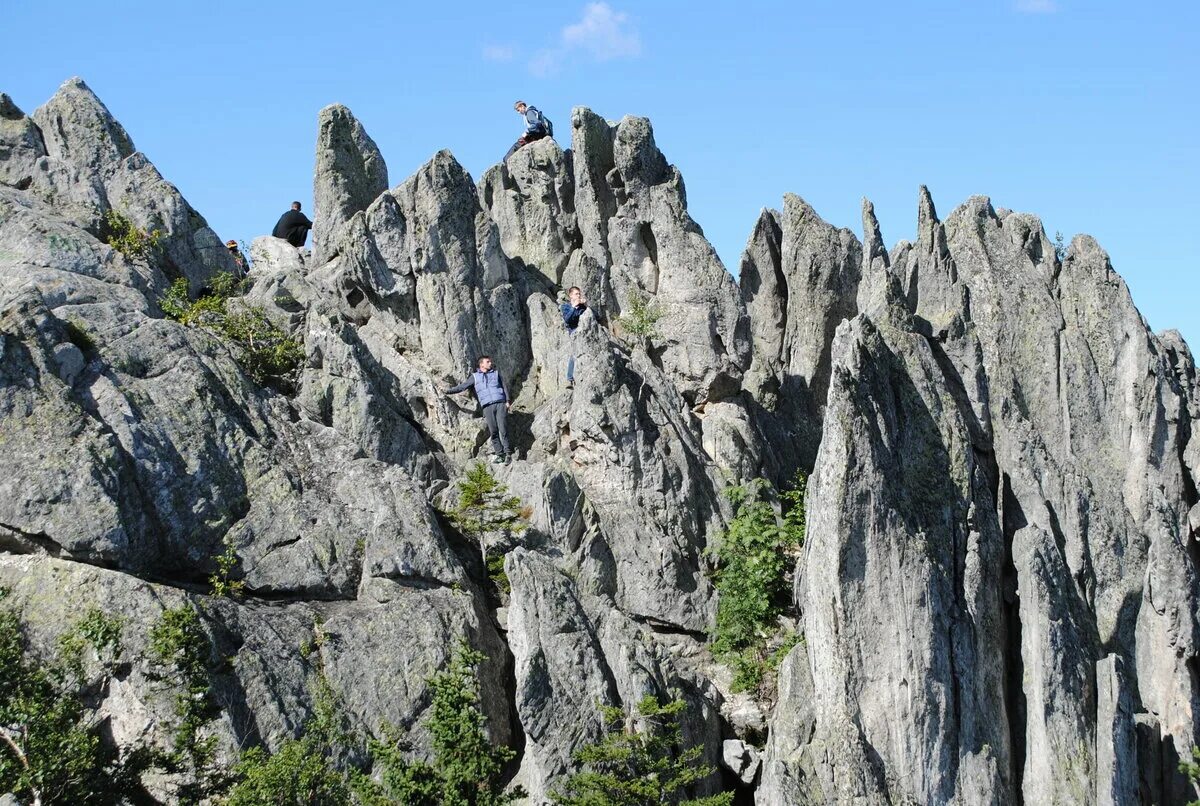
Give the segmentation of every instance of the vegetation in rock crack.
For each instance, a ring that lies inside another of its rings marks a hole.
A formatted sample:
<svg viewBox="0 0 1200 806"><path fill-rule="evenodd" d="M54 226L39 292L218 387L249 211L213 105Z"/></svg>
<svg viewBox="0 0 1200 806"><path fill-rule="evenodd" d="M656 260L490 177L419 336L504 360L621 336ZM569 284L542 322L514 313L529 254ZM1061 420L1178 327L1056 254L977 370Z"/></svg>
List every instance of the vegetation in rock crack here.
<svg viewBox="0 0 1200 806"><path fill-rule="evenodd" d="M258 383L273 386L287 392L294 388L297 374L305 355L302 345L271 322L262 308L232 301L244 292L245 283L228 273L221 273L211 279L208 292L193 301L189 299L187 279L177 279L158 303L166 316L186 325L202 327L236 344L238 361L246 373Z"/></svg>
<svg viewBox="0 0 1200 806"><path fill-rule="evenodd" d="M703 746L682 747L679 719L686 703L678 699L663 703L653 696L647 696L638 704L636 715L627 716L620 707L604 707L603 712L606 735L601 741L578 750L573 758L586 769L572 774L551 796L554 802L566 806L655 806L659 804L683 804L687 806L730 806L734 793L725 793L699 798L687 798L696 784L714 772L714 768L703 763Z"/></svg>
<svg viewBox="0 0 1200 806"><path fill-rule="evenodd" d="M646 295L638 291L634 291L631 295L628 310L618 317L617 321L623 331L639 340L649 340L657 337L657 322L662 318L663 314L661 307L651 302Z"/></svg>
<svg viewBox="0 0 1200 806"><path fill-rule="evenodd" d="M1191 752L1192 760L1181 760L1178 766L1179 771L1187 777L1188 781L1192 784L1194 791L1200 791L1200 747L1193 747ZM1196 798L1188 802L1187 806L1200 806L1200 798Z"/></svg>
<svg viewBox="0 0 1200 806"><path fill-rule="evenodd" d="M110 209L103 215L102 238L104 242L131 259L147 259L157 252L162 236L162 232L156 229L149 231L138 228L129 217L115 209Z"/></svg>
<svg viewBox="0 0 1200 806"><path fill-rule="evenodd" d="M727 490L736 514L711 552L718 564L714 576L719 597L716 624L710 637L714 653L734 669L733 691L752 690L765 697L769 692L761 690L767 676L782 660L778 647L789 642L794 647L797 636L780 636L776 621L786 608L789 576L794 565L794 554L803 542L806 528L804 502L807 480L803 472L798 472L791 486L780 495L782 512L778 515L772 503L772 489L768 482L760 479L743 486Z"/></svg>
<svg viewBox="0 0 1200 806"><path fill-rule="evenodd" d="M469 468L458 484L458 499L454 507L448 514L451 520L460 531L479 546L483 568L490 574L501 590L507 583L507 578L499 579L496 574L496 567L490 564L488 553L489 546L496 546L502 553L511 548L514 538L526 530L529 524L519 498L508 494L507 487L495 478L484 463L478 462ZM498 573L503 574L502 559Z"/></svg>
<svg viewBox="0 0 1200 806"><path fill-rule="evenodd" d="M1055 231L1055 247L1054 245L1055 256L1060 264L1065 259L1067 252L1067 247L1065 243L1063 234L1059 231Z"/></svg>
<svg viewBox="0 0 1200 806"><path fill-rule="evenodd" d="M235 784L222 803L226 806L346 806L353 803L350 776L338 769L335 762L338 753L354 744L353 738L344 725L345 717L338 697L327 677L319 653L313 652L324 643L319 624L315 629L313 647L304 657L315 658L316 669L310 687L313 699L313 715L306 721L301 737L286 740L274 754L261 747L252 748L244 752L234 768Z"/></svg>
<svg viewBox="0 0 1200 806"><path fill-rule="evenodd" d="M95 351L98 346L94 337L86 328L81 321L72 318L65 321L65 330L68 340L77 347L80 351L86 355Z"/></svg>
<svg viewBox="0 0 1200 806"><path fill-rule="evenodd" d="M478 672L485 656L462 643L455 651L447 668L432 675L427 681L432 692L431 712L426 727L432 738L432 763L409 760L406 756L407 747L392 728L385 730L384 741L373 741L370 746L380 773L377 781L362 774L356 776L355 792L365 806L390 806L395 803L413 806L498 806L524 798L526 794L519 786L504 792L504 768L517 754L509 747L493 747L486 734L487 717L482 712Z"/></svg>
<svg viewBox="0 0 1200 806"><path fill-rule="evenodd" d="M83 701L85 693L103 690L120 651L120 622L93 608L60 638L57 656L47 661L36 658L28 649L24 626L16 613L0 604L0 726L0 792L10 792L29 804L111 804L138 793L140 772L149 764L145 751L129 750L122 759L100 740L99 725L90 719ZM8 594L0 588L0 603Z"/></svg>
<svg viewBox="0 0 1200 806"><path fill-rule="evenodd" d="M176 801L181 804L197 804L224 792L230 784L229 774L217 763L216 735L204 735L206 727L218 717L219 711L212 698L210 675L211 643L201 624L199 613L188 604L165 610L151 631L148 649L152 677L174 692L174 714L177 721L173 737L173 750L160 759L161 765L174 777Z"/></svg>
<svg viewBox="0 0 1200 806"><path fill-rule="evenodd" d="M208 579L214 596L232 598L239 598L244 592L244 582L233 577L236 567L240 561L231 535L227 534L223 539L224 551L215 558L217 569Z"/></svg>

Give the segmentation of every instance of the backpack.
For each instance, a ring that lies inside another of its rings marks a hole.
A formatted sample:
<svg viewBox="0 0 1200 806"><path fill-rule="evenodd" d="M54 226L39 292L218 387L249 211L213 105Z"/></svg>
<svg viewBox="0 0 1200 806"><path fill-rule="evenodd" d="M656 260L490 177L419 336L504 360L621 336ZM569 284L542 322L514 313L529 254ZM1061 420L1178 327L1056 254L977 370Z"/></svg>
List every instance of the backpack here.
<svg viewBox="0 0 1200 806"><path fill-rule="evenodd" d="M552 121L543 114L540 110L535 107L529 107L530 110L535 112L537 116L538 122L542 128L549 137L553 138L554 134Z"/></svg>

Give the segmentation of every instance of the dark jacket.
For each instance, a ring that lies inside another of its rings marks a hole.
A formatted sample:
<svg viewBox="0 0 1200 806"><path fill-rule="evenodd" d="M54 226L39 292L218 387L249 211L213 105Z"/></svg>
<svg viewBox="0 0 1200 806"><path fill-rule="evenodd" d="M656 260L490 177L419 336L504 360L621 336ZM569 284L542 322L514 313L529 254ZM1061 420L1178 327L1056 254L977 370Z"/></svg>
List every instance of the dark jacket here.
<svg viewBox="0 0 1200 806"><path fill-rule="evenodd" d="M568 302L561 304L560 309L565 325L570 333L574 333L578 326L580 317L587 308L586 303L582 303L578 306L573 306Z"/></svg>
<svg viewBox="0 0 1200 806"><path fill-rule="evenodd" d="M453 388L447 390L447 394L454 394L462 392L473 386L478 400L482 407L493 403L507 401L508 397L506 385L499 370L494 368L486 372L476 370L469 378Z"/></svg>
<svg viewBox="0 0 1200 806"><path fill-rule="evenodd" d="M303 246L308 231L312 228L313 224L301 211L292 209L282 215L272 231L273 237L285 239L294 246L299 247Z"/></svg>

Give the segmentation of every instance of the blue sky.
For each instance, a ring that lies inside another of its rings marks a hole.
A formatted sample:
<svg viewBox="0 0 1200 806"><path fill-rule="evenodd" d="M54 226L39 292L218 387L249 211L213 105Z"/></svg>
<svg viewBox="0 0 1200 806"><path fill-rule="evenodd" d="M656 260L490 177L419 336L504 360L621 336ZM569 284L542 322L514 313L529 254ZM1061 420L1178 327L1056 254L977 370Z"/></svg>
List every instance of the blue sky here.
<svg viewBox="0 0 1200 806"><path fill-rule="evenodd" d="M519 96L540 106L566 134L572 105L587 105L610 119L633 113L651 117L659 145L685 176L691 213L733 271L760 208L779 206L784 192L797 192L833 223L860 232L860 199L874 200L887 243L915 236L918 185L928 184L942 217L972 194L988 194L995 205L1039 214L1049 234L1089 232L1106 248L1154 330L1176 327L1200 349L1200 89L1200 7L1196 3L1060 0L959 0L955 2L658 2L394 3L98 3L0 0L6 35L0 54L0 87L29 113L71 75L82 75L129 131L137 144L225 238L248 239L266 232L294 197L310 205L316 111L332 101L349 105L381 147L396 185L440 148L450 148L476 178L502 155L520 129L510 103Z"/></svg>

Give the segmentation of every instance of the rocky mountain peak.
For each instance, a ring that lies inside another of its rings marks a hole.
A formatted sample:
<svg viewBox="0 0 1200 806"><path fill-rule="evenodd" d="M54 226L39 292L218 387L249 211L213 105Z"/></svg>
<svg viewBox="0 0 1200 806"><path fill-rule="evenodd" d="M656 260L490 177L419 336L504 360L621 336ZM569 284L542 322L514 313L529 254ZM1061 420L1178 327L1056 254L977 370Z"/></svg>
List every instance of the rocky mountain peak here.
<svg viewBox="0 0 1200 806"><path fill-rule="evenodd" d="M379 737L385 724L402 727L416 757L428 758L429 675L446 665L460 638L484 653L480 700L491 740L517 750L507 774L540 805L575 767L574 753L603 736L602 704L631 710L646 694L683 700L682 740L716 768L690 794L735 790L740 803L1179 803L1192 795L1178 764L1200 740L1197 711L1200 394L1193 355L1177 333L1151 334L1104 249L1083 234L1059 257L1038 219L974 196L940 220L927 187L919 190L916 238L886 249L871 201L862 201L862 236L828 223L798 194L758 214L734 280L688 211L682 176L656 145L650 121L575 108L560 137L531 143L475 179L445 150L396 185L365 126L340 104L317 113L313 252L267 236L254 239L248 285L216 309L250 317L296 355L284 378L254 372L244 344L203 317L190 325L166 315L171 284L183 279L193 299L234 267L219 237L150 162L84 82L73 78L29 118L0 93L0 580L40 652L92 605L123 618L124 676L96 696L107 742L170 749L170 703L141 661L167 608L195 607L222 665L213 683L221 715L210 724L224 762L252 744L278 751L315 707L307 680L321 668L354 731ZM729 655L713 651L724 587L718 551L740 511L724 493L761 476L780 486L807 472L805 542L786 556L780 618L757 626L774 640L793 628L760 689L738 691ZM524 531L483 545L451 514L466 470L488 458L488 436L472 398L445 392L468 377L480 354L491 355L507 382L513 463L488 466L517 502ZM559 307L571 285L583 289L590 306L569 333ZM159 246L132 251L111 231L114 211ZM242 598L215 595L221 555L233 563ZM153 797L170 801L169 781L146 781Z"/></svg>

